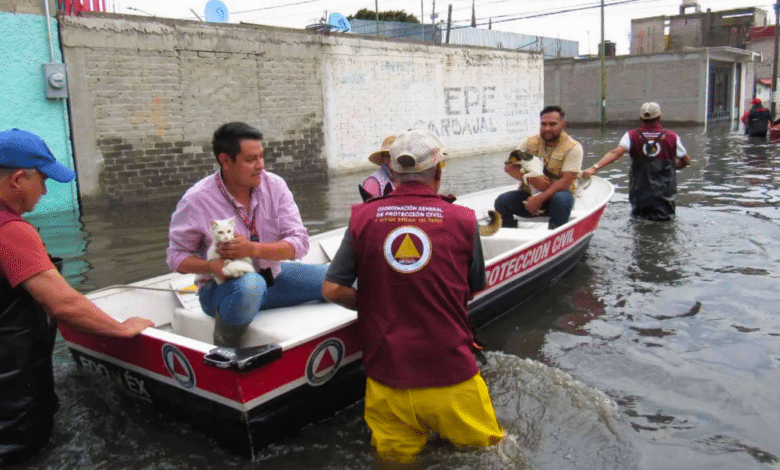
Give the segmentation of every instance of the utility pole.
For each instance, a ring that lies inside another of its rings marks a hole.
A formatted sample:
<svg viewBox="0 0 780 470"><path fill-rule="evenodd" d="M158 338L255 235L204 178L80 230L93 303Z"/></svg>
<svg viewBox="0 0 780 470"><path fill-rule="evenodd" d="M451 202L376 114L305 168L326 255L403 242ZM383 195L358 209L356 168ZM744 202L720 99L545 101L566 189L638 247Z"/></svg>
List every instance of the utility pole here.
<svg viewBox="0 0 780 470"><path fill-rule="evenodd" d="M778 73L778 28L780 25L780 0L777 0L775 7L775 20L776 18L774 34L774 51L773 72L771 88L772 92L771 103L771 112L774 119L777 119L776 112L776 103L778 99L777 85Z"/></svg>
<svg viewBox="0 0 780 470"><path fill-rule="evenodd" d="M375 0L375 10L376 30L376 35L378 38L380 34L379 21L378 0Z"/></svg>
<svg viewBox="0 0 780 470"><path fill-rule="evenodd" d="M606 124L606 99L607 95L606 86L605 52L605 28L604 5L604 0L601 0L601 38L600 51L601 73L601 89L600 112L600 121L602 132L605 128ZM776 1L780 2L780 0Z"/></svg>
<svg viewBox="0 0 780 470"><path fill-rule="evenodd" d="M449 44L450 37L450 33L452 20L451 21L452 11L452 4L449 4L448 11L447 27L446 36L446 44Z"/></svg>
<svg viewBox="0 0 780 470"><path fill-rule="evenodd" d="M424 18L424 0L421 0L421 15L420 20L421 28L422 42L425 42Z"/></svg>

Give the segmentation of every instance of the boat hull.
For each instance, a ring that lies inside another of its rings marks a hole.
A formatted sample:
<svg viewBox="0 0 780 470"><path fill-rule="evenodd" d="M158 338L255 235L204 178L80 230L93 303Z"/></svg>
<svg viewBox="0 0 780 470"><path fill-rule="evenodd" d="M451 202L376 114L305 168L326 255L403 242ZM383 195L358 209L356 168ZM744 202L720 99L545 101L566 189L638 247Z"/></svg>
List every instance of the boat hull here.
<svg viewBox="0 0 780 470"><path fill-rule="evenodd" d="M132 339L98 338L82 334L61 324L61 331L77 364L83 369L103 377L119 385L136 398L154 405L210 435L218 442L238 455L253 459L266 445L294 435L306 425L326 418L359 400L364 395L365 383L357 341L356 323L285 352L280 360L252 371L242 372L209 366L204 363L204 352L143 335Z"/></svg>
<svg viewBox="0 0 780 470"><path fill-rule="evenodd" d="M203 314L193 293L194 307L187 307L180 290L158 292L161 288L192 282L180 274L171 274L126 286L117 286L87 295L94 303L119 320L135 315L151 318L157 326L132 339L107 338L83 334L61 323L60 330L78 365L116 383L141 400L151 403L209 433L221 444L238 454L253 458L267 445L295 434L305 425L328 417L360 399L365 391L365 378L361 366L362 356L355 312L323 302L266 311L256 319L263 334L274 339L257 343L261 350L250 366L240 371L212 359L221 355L210 342L214 322ZM548 230L546 221L523 221L524 228L499 230L495 235L482 239L486 262L487 286L469 303L469 316L475 327L480 327L513 309L536 293L543 291L573 268L585 253L612 192L612 186L595 177L597 188L579 196L571 222L554 230ZM304 262L323 263L332 259L344 233L343 229L312 237L310 252ZM478 216L487 213L500 191L512 188L499 188L461 198L458 202L475 210ZM195 326L185 327L177 315L182 310L190 313ZM286 337L278 327L294 330Z"/></svg>

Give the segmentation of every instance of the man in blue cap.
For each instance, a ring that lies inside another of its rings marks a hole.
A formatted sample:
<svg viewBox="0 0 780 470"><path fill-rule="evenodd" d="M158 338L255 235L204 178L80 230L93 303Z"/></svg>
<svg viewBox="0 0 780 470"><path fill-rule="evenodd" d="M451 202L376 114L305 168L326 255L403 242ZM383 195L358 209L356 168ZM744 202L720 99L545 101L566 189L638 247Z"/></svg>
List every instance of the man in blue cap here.
<svg viewBox="0 0 780 470"><path fill-rule="evenodd" d="M47 193L46 178L65 183L75 179L75 173L58 162L41 138L30 132L18 129L0 131L0 466L20 462L48 443L58 402L54 389L52 354L56 331L56 321L62 321L81 331L108 336L131 337L154 325L151 321L136 316L119 323L71 287L60 274L36 230L20 216L34 209L41 197Z"/></svg>

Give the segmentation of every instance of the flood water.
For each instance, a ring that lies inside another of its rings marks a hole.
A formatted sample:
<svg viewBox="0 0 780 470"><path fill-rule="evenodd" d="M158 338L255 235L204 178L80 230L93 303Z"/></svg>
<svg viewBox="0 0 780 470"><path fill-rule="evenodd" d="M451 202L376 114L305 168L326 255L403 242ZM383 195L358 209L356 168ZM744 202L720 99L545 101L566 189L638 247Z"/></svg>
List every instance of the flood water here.
<svg viewBox="0 0 780 470"><path fill-rule="evenodd" d="M499 418L509 436L501 445L487 450L455 452L434 444L423 454L422 467L433 469L780 469L780 314L780 145L746 139L738 130L691 128L676 128L693 159L692 167L678 173L678 218L669 224L630 219L627 186L628 156L598 173L615 184L616 192L583 260L558 283L479 331L489 350L489 364L483 368ZM361 401L328 420L304 428L298 436L270 447L254 462L230 454L205 435L155 409L128 396L115 386L78 369L60 341L55 352L55 375L61 406L52 443L19 469L285 469L289 468L364 469L373 462ZM79 219L69 215L34 219L52 253L66 258L65 275L81 292L167 273L164 261L168 222L176 200L87 212ZM359 202L356 186L365 174L334 177L325 183L291 186L311 234L345 224L350 203ZM458 158L445 167L442 191L459 195L512 181L502 171L503 154ZM571 129L570 133L585 147L585 168L616 145L624 130Z"/></svg>

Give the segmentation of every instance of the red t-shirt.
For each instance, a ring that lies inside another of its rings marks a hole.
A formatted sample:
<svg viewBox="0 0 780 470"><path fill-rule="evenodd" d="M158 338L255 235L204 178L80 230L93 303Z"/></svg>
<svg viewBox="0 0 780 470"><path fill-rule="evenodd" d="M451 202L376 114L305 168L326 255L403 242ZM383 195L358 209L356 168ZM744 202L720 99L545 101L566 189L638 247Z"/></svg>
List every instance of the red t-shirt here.
<svg viewBox="0 0 780 470"><path fill-rule="evenodd" d="M13 288L37 274L50 269L56 269L50 260L40 236L33 226L23 221L15 220L0 225L0 276L6 279Z"/></svg>

